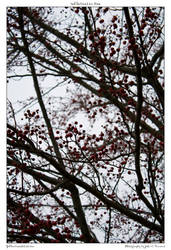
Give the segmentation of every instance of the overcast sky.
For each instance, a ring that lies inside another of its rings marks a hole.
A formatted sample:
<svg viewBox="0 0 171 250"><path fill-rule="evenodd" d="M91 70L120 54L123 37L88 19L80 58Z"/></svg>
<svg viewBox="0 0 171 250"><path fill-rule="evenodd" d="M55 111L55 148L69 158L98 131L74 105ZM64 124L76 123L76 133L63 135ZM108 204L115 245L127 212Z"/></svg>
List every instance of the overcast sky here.
<svg viewBox="0 0 171 250"><path fill-rule="evenodd" d="M6 32L6 24L5 11L6 6L16 5L28 6L28 2L24 0L20 1L11 1L8 0L1 2L0 14L1 18L0 41L0 54L2 59L0 61L0 66L2 74L1 79L0 103L1 109L0 115L1 123L0 138L1 136L0 147L4 149L0 152L3 156L2 160L1 173L3 177L1 183L1 190L5 188L6 178L5 176L6 174L4 166L6 165L5 129L6 125L6 96L15 103L18 99L18 95L23 100L30 96L34 94L33 84L30 85L31 78L25 79L22 84L19 82L15 82L12 87L7 89L8 93L6 90ZM120 6L127 5L140 5L148 6L149 4L157 6L166 6L166 65L166 95L165 99L166 107L166 130L167 136L165 137L166 141L166 167L170 159L169 157L171 145L170 140L170 132L171 122L170 116L171 98L170 75L170 64L169 55L171 55L170 47L171 43L171 32L169 27L171 22L170 17L171 10L169 1L158 1L160 0L150 1L125 1L119 0L121 1L110 0L100 1L69 1L65 0L65 2L57 0L40 0L34 1L30 0L29 5L43 5L47 6L52 5L52 6L56 5L57 6L65 4L66 5L75 2L92 2L99 2L106 6L117 6L119 2ZM6 213L5 192L1 192L1 197L2 201L1 204L4 204L2 208L4 217L1 222L4 226L6 223L6 219L5 215ZM170 168L169 167L165 170L167 171L166 180L166 184L169 185ZM61 88L58 92L60 96L65 94L64 89ZM5 247L5 227L1 234L3 237L4 245ZM167 196L167 210L170 206L169 196ZM168 194L169 187L166 186L166 190L167 194ZM78 246L80 250L80 245L74 245L74 249ZM167 221L171 217L167 214ZM86 248L86 245L82 246ZM111 247L109 244L107 247ZM99 244L97 247L100 248ZM167 230L168 225L166 225ZM1 240L1 244L3 243ZM41 248L43 247L41 244ZM17 90L20 89L20 91ZM54 247L55 250L55 244ZM122 248L125 249L125 247Z"/></svg>

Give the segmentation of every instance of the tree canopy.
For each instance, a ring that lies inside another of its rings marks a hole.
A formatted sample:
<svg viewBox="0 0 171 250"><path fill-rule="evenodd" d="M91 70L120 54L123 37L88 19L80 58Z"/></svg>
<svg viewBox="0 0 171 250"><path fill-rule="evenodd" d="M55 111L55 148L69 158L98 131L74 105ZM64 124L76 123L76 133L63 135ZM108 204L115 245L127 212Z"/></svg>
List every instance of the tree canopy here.
<svg viewBox="0 0 171 250"><path fill-rule="evenodd" d="M18 99L19 111L13 100L8 99L7 126L7 243L14 243L151 243L164 241L164 7L121 7L10 7L7 10L7 76L9 89L16 79L22 85L25 79L29 79L29 85L34 87L34 96L22 102ZM57 94L60 85L65 92L65 96L58 99ZM22 95L18 87L18 96Z"/></svg>

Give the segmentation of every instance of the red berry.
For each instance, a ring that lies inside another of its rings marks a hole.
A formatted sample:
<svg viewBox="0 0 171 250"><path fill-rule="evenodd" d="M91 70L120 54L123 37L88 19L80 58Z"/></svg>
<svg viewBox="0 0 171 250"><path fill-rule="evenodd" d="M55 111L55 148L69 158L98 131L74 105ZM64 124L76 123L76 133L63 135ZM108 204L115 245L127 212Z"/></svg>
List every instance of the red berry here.
<svg viewBox="0 0 171 250"><path fill-rule="evenodd" d="M103 23L104 21L104 19L102 19L98 22Z"/></svg>

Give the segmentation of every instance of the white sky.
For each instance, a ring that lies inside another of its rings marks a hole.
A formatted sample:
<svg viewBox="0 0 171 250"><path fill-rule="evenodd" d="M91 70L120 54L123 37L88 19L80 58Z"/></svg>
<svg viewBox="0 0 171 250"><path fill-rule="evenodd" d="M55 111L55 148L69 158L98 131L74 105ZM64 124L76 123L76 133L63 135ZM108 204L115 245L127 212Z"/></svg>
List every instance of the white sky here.
<svg viewBox="0 0 171 250"><path fill-rule="evenodd" d="M0 99L0 108L1 106L0 115L0 133L1 163L0 174L1 178L0 185L1 194L0 198L1 210L1 222L0 233L1 238L0 241L0 249L6 249L6 192L5 194L6 186L6 136L5 138L6 130L6 6L36 6L58 6L71 6L72 3L90 3L89 7L90 6L94 6L94 3L99 3L99 6L165 6L166 39L165 40L166 45L165 52L166 58L165 62L166 68L165 74L166 82L165 101L166 107L165 111L166 115L166 136L165 134L166 146L165 152L166 158L166 226L166 240L165 249L171 249L171 237L169 237L170 226L168 222L171 221L170 210L171 212L171 204L169 196L169 192L171 187L169 183L170 179L171 168L170 163L171 159L169 158L171 146L171 135L170 131L171 125L170 113L171 101L171 83L170 74L171 68L169 55L171 55L171 31L170 27L171 21L171 1L151 0L152 1L140 0L129 1L121 0L118 1L114 0L86 0L88 1L82 0L78 1L74 0L39 0L35 1L31 0L28 1L24 0L13 0L11 1L7 0L5 1L1 1L0 6L1 27L0 28L0 62L1 76ZM58 247L63 250L68 248L76 250L74 249L90 248L95 249L99 248L104 249L108 248L115 249L125 249L125 245L103 244L97 244L89 245L85 244L81 245L77 244L71 245L72 244L64 245L48 244L48 249L56 249L58 245ZM45 249L47 246L47 244L42 244L40 245L33 245L34 249ZM26 91L25 83L22 87L21 92ZM156 249L155 244L150 245L150 249ZM20 248L16 245L12 245L14 250ZM145 246L141 243L142 250ZM135 244L132 248L136 248ZM11 95L9 92L7 96Z"/></svg>

